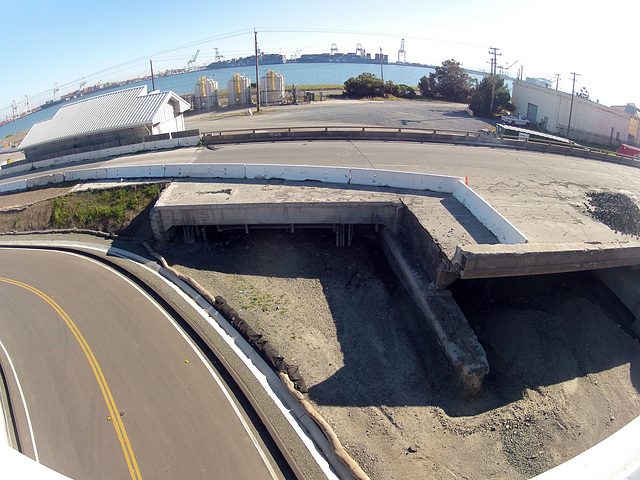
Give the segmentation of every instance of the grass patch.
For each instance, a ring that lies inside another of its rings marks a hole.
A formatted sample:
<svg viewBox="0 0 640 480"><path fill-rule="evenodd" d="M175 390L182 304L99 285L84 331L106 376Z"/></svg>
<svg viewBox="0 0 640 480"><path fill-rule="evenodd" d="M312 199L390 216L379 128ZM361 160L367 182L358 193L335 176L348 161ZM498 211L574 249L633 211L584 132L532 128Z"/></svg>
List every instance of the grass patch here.
<svg viewBox="0 0 640 480"><path fill-rule="evenodd" d="M140 185L71 194L56 198L51 201L51 207L50 224L51 228L87 228L106 231L118 230L139 213L158 198L164 186L161 182L156 184Z"/></svg>

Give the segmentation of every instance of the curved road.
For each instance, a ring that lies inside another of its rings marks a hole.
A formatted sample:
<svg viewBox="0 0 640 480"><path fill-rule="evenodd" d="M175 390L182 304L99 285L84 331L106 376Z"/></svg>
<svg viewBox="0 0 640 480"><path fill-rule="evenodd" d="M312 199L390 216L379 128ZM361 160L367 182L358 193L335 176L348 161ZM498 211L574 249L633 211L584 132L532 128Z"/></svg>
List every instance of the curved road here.
<svg viewBox="0 0 640 480"><path fill-rule="evenodd" d="M68 253L36 250L0 249L0 354L8 356L20 384L26 408L21 407L21 395L9 381L23 453L72 478L189 478L262 479L283 478L255 429L245 417L211 365L174 322L156 303L124 277L96 261Z"/></svg>

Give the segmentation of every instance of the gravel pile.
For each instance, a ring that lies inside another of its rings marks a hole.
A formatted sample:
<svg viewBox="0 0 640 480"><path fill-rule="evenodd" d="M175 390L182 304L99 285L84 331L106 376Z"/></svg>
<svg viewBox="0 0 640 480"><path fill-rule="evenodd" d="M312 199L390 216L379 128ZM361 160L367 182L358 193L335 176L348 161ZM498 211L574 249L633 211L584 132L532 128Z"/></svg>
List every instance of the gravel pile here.
<svg viewBox="0 0 640 480"><path fill-rule="evenodd" d="M640 210L636 204L628 196L619 193L597 192L591 192L587 194L589 204L586 209L593 217L608 226L615 231L625 234L640 236Z"/></svg>

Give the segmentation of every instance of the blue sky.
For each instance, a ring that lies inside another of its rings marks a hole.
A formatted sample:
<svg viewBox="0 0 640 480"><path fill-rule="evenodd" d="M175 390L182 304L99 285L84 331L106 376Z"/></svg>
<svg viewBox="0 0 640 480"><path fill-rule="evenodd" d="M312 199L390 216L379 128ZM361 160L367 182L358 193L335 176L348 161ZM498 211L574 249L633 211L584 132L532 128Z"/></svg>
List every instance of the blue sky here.
<svg viewBox="0 0 640 480"><path fill-rule="evenodd" d="M34 106L51 99L56 81L64 94L75 89L84 78L89 84L120 80L148 74L150 58L156 71L184 67L196 50L200 49L199 65L212 61L215 47L228 58L253 54L253 28L258 31L260 48L267 53L318 53L328 51L334 42L342 52L354 51L358 42L372 54L382 49L394 62L403 37L408 61L435 64L451 58L461 61L464 67L489 70L489 47L499 47L499 65L507 66L518 61L511 71L513 75L522 64L525 76L548 77L560 72L560 89L571 91L570 72L580 73L575 89L586 88L593 99L608 105L633 102L640 107L640 90L638 56L640 41L637 26L640 15L640 2L616 0L610 2L490 0L434 1L428 0L319 2L226 2L202 1L170 2L165 0L90 2L64 1L2 0L3 64L0 80L0 120L9 115L13 98L23 107L26 93Z"/></svg>

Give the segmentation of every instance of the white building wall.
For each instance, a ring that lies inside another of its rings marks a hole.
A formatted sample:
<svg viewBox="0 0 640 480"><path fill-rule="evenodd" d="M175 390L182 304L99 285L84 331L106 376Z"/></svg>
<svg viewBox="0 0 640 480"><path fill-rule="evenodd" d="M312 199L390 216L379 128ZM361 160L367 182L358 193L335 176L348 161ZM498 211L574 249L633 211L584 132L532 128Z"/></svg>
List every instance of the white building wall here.
<svg viewBox="0 0 640 480"><path fill-rule="evenodd" d="M614 146L627 142L631 117L626 113L574 95L571 117L571 126L570 138L575 140ZM546 120L545 129L553 134L566 135L571 105L571 94L521 81L515 80L513 84L512 101L516 107L517 112L526 116L531 110L530 105L537 105L537 113L536 118L528 118L532 123L539 123Z"/></svg>

